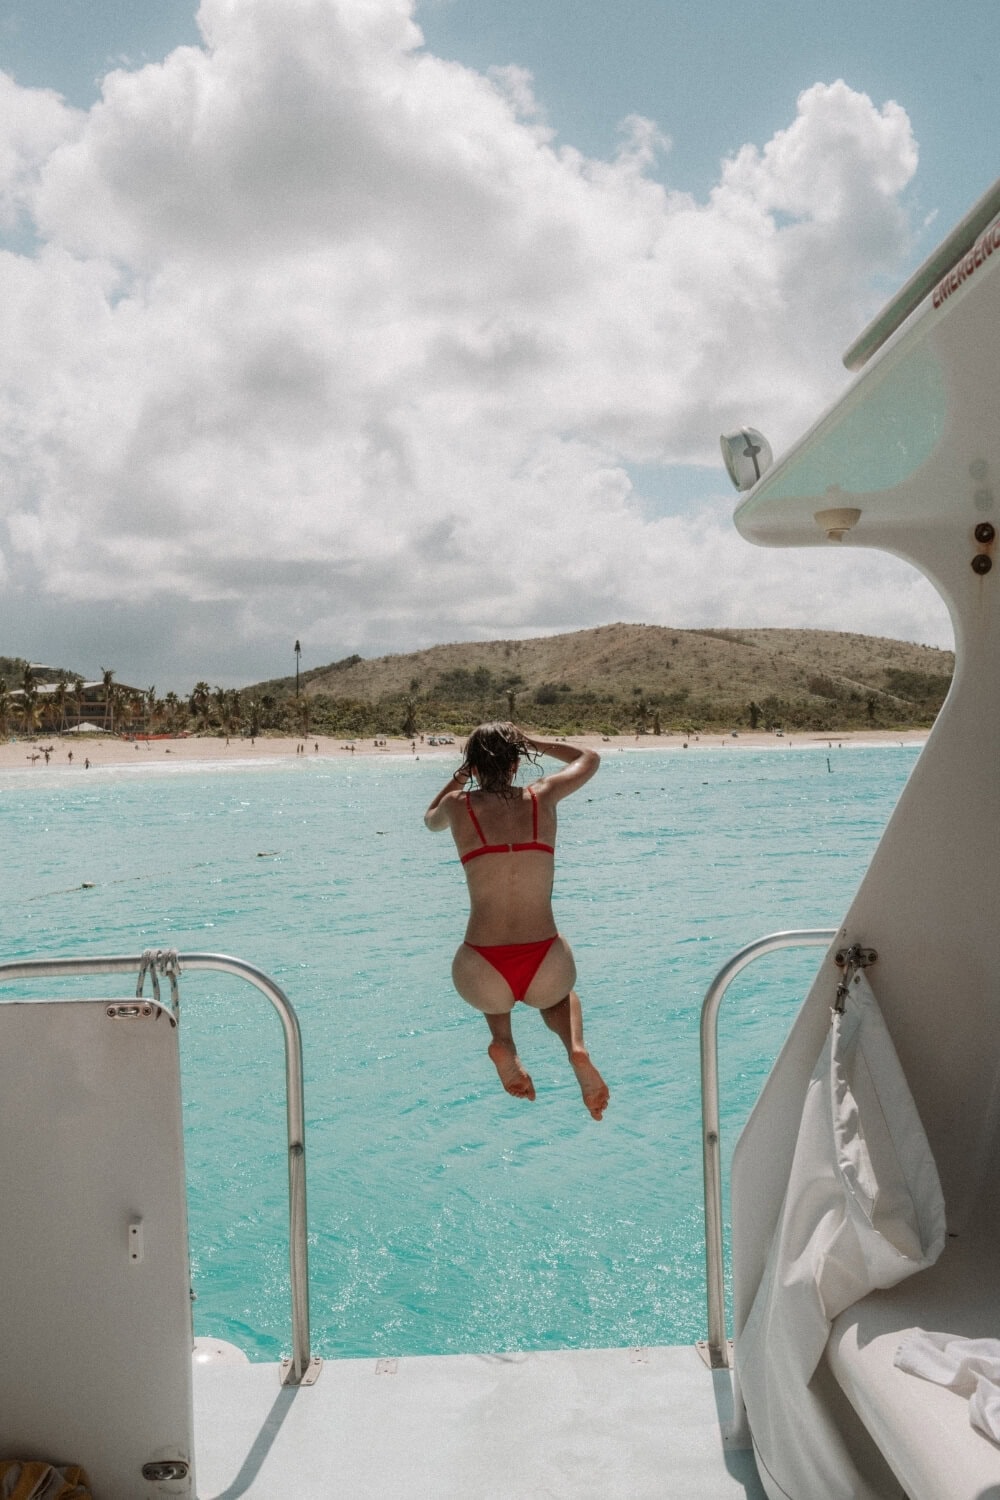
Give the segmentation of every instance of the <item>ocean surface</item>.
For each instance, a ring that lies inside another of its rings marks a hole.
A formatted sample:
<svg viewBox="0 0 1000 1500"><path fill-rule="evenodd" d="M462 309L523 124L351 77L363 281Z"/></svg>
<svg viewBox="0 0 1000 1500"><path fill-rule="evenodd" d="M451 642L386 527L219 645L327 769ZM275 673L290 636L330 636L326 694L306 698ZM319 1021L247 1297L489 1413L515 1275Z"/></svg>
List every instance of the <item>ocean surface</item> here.
<svg viewBox="0 0 1000 1500"><path fill-rule="evenodd" d="M705 1336L698 1029L702 995L718 968L741 945L778 928L838 926L918 753L918 747L842 748L607 753L596 779L559 809L556 919L576 952L587 1042L613 1093L604 1122L590 1120L560 1045L535 1013L517 1007L514 1034L539 1094L533 1105L506 1096L486 1055L487 1025L452 992L448 969L466 921L464 880L447 834L429 835L421 814L452 765L439 759L369 758L105 770L42 768L0 776L2 957L120 954L156 947L234 954L265 970L285 989L301 1020L305 1062L313 1352L330 1357L684 1343ZM196 1332L230 1339L255 1359L275 1359L290 1349L283 1047L279 1017L259 992L226 975L192 974L181 979L181 1038ZM821 958L817 949L762 958L732 984L719 1022L725 1159Z"/></svg>

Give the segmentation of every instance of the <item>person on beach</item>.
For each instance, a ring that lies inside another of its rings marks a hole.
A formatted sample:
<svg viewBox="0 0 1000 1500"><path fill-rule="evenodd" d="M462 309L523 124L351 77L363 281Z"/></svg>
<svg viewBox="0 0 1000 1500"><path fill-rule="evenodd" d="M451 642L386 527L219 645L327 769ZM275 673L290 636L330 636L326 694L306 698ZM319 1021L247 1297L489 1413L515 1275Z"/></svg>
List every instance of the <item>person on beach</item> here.
<svg viewBox="0 0 1000 1500"><path fill-rule="evenodd" d="M518 1001L540 1011L545 1024L562 1040L591 1117L602 1119L610 1091L584 1048L581 1005L574 988L576 969L571 948L557 931L551 906L557 803L586 784L599 767L597 752L527 736L511 722L479 725L466 742L464 762L433 799L423 818L430 831L450 829L466 875L471 906L465 937L453 960L452 979L459 996L484 1014L492 1036L488 1051L504 1088L515 1097L534 1100L534 1084L517 1056L510 1016ZM521 762L542 756L562 762L563 768L524 787L513 785Z"/></svg>

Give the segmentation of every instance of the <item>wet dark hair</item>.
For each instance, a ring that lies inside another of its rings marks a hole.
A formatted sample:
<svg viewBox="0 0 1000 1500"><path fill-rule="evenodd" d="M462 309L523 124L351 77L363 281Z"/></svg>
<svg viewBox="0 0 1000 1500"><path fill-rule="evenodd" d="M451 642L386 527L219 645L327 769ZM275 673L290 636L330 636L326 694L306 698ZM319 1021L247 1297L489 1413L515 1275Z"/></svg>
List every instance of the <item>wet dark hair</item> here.
<svg viewBox="0 0 1000 1500"><path fill-rule="evenodd" d="M522 757L532 757L524 734L510 721L500 721L480 725L470 734L465 747L464 769L473 777L481 790L508 796Z"/></svg>

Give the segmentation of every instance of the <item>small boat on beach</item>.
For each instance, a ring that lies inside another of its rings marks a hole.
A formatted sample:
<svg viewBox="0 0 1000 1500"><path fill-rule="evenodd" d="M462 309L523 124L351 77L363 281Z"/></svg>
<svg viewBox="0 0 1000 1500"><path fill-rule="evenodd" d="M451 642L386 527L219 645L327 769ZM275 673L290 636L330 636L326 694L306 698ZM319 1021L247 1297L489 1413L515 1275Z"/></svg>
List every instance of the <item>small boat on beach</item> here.
<svg viewBox="0 0 1000 1500"><path fill-rule="evenodd" d="M996 419L994 353L1000 321L1000 183L996 184L847 355L859 378L803 438L774 462L751 427L723 440L729 469L746 490L734 517L741 535L761 546L877 547L910 562L940 590L954 620L957 665L951 689L851 905L836 927L747 936L747 943L707 985L702 1015L707 1331L700 1345L319 1360L311 1351L302 1042L292 1001L269 975L230 955L153 949L101 958L44 957L0 962L0 1275L5 1289L0 1387L0 1480L22 1465L85 1470L92 1500L330 1500L525 1500L531 1496L591 1500L998 1500L1000 1491L1000 1303L996 1269L997 1195L992 1191L1000 1144L1000 1041L996 1019L1000 933L1000 609L995 533L1000 519L1000 426ZM230 1343L193 1337L178 1036L184 975L203 970L233 975L274 1010L284 1043L289 1200L290 1332L284 1361L255 1364ZM761 955L799 944L823 952L815 977L734 1151L732 1165L732 1328L727 1328L716 1028L729 980Z"/></svg>

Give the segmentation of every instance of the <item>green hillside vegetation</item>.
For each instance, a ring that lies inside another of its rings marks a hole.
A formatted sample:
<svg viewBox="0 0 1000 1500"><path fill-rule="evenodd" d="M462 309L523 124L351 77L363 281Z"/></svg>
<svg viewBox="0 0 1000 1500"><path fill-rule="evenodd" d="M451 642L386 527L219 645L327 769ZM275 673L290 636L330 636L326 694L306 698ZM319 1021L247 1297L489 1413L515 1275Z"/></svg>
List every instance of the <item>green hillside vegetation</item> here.
<svg viewBox="0 0 1000 1500"><path fill-rule="evenodd" d="M0 679L3 679L8 686L21 686L28 663L21 658L4 656L0 655Z"/></svg>
<svg viewBox="0 0 1000 1500"><path fill-rule="evenodd" d="M34 674L30 673L28 661L22 658L4 656L0 655L0 677L8 688L12 687L19 688L34 675L36 677L43 676L44 680L53 682L62 681L69 683L80 679L80 674L65 668L55 667L36 668Z"/></svg>
<svg viewBox="0 0 1000 1500"><path fill-rule="evenodd" d="M509 717L536 731L560 734L589 732L662 734L756 728L835 732L858 728L926 728L934 721L954 671L951 652L876 637L816 630L684 630L653 626L618 624L551 637L442 645L411 653L366 660L357 654L300 675L298 695L294 676L237 689L214 688L202 680L187 697L119 687L107 671L103 701L85 711L99 723L120 732L205 733L236 735L327 733L345 737L465 733L479 721ZM68 669L46 669L47 680L63 679L64 691L47 696L37 693L23 659L0 657L0 735L38 731L55 734L85 712L75 700L82 690Z"/></svg>
<svg viewBox="0 0 1000 1500"><path fill-rule="evenodd" d="M830 731L870 727L889 729L929 727L938 712L950 683L954 662L951 652L882 638L820 630L752 629L683 630L656 626L618 624L551 637L443 645L412 653L367 660L355 654L324 667L302 672L296 700L294 676L243 689L242 701L254 703L258 726L349 735L464 733L481 720L512 717L527 727L552 733L679 733L746 728Z"/></svg>

